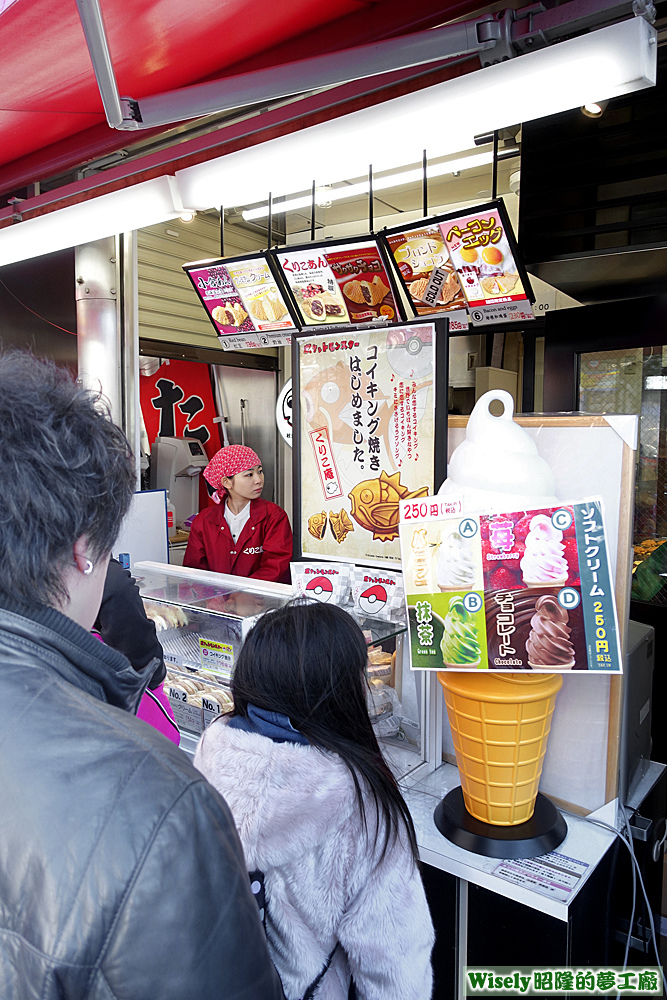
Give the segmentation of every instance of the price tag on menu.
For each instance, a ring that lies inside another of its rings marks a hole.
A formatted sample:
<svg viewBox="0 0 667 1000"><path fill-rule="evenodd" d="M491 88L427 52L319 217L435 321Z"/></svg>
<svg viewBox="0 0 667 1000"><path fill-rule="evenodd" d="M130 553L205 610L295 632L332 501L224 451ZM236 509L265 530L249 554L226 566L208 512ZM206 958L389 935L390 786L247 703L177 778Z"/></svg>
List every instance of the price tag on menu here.
<svg viewBox="0 0 667 1000"><path fill-rule="evenodd" d="M462 501L460 497L435 495L421 499L400 501L400 522L418 521L436 521L442 518L459 515L462 511Z"/></svg>
<svg viewBox="0 0 667 1000"><path fill-rule="evenodd" d="M228 673L234 667L234 653L233 646L227 643L223 643L203 637L199 639L201 663L202 669L213 672L219 672Z"/></svg>

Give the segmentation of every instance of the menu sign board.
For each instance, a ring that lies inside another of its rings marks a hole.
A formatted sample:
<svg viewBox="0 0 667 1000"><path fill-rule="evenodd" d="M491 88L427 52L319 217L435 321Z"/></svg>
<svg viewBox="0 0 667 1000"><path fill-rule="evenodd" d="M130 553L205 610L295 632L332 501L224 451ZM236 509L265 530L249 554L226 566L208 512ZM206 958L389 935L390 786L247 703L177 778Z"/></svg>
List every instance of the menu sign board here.
<svg viewBox="0 0 667 1000"><path fill-rule="evenodd" d="M293 296L296 311L304 327L318 326L333 327L343 324L362 324L396 322L402 319L390 277L375 238L365 238L358 241L341 244L312 244L305 248L281 250L275 253L279 269Z"/></svg>
<svg viewBox="0 0 667 1000"><path fill-rule="evenodd" d="M555 673L577 670L619 674L622 669L616 613L600 501L567 503L558 507L489 515L465 515L455 497L436 496L401 503L400 531L413 669L532 671Z"/></svg>
<svg viewBox="0 0 667 1000"><path fill-rule="evenodd" d="M530 302L532 294L527 277L518 259L518 253L508 217L502 202L494 202L466 212L439 217L417 226L387 231L384 236L417 316L439 313L449 314L450 330L463 329L461 311L466 308L474 325L505 321L524 321L534 319Z"/></svg>
<svg viewBox="0 0 667 1000"><path fill-rule="evenodd" d="M263 255L192 263L183 266L206 310L219 338L222 347L226 350L246 349L254 347L281 346L291 343L291 334L296 326L270 264L268 255Z"/></svg>
<svg viewBox="0 0 667 1000"><path fill-rule="evenodd" d="M355 562L400 563L398 530L400 500L425 496L433 491L434 472L435 388L435 324L426 323L380 329L331 332L325 335L304 335L297 340L299 353L301 488L301 548L304 555Z"/></svg>

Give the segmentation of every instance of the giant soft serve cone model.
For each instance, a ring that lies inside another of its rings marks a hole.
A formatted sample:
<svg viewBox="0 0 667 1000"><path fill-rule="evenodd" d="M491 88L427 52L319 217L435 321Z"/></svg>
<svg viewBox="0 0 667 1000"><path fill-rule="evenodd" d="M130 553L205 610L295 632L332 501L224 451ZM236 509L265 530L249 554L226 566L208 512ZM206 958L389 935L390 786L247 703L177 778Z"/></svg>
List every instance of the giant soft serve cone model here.
<svg viewBox="0 0 667 1000"><path fill-rule="evenodd" d="M562 685L562 676L550 674L462 673L439 672L438 678L443 687L466 809L475 819L497 826L511 826L527 822L533 815L556 697Z"/></svg>
<svg viewBox="0 0 667 1000"><path fill-rule="evenodd" d="M455 449L448 463L448 476L439 489L440 494L462 496L464 513L506 511L554 506L558 501L555 494L555 478L548 464L539 456L536 445L528 433L513 420L514 404L512 396L504 390L492 390L481 396L471 414L467 425L465 440ZM489 409L492 401L499 401L505 408L501 416L494 416Z"/></svg>
<svg viewBox="0 0 667 1000"><path fill-rule="evenodd" d="M473 819L490 826L489 838L502 828L519 828L533 819L556 696L563 683L561 675L540 673L460 672L449 670L439 673L452 732L465 809ZM555 494L555 477L528 433L512 420L514 405L511 394L499 389L482 395L468 420L465 440L456 448L449 461L447 478L438 492L462 497L464 513L524 510L553 506L559 502ZM557 818L558 833L551 833L550 850L564 838L565 824L550 803L543 802ZM523 856L542 852L543 848L519 847L504 854L501 848L495 856ZM436 808L436 824L449 836L442 824L443 810L453 792ZM505 406L502 416L493 416L489 406L496 399ZM487 854L486 848L469 847Z"/></svg>

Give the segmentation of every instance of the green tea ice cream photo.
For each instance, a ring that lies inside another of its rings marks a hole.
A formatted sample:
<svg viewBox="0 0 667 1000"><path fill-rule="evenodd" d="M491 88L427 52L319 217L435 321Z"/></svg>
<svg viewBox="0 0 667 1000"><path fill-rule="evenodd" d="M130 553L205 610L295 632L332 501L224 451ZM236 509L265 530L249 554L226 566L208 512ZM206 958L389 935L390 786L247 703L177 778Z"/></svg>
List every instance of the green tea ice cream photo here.
<svg viewBox="0 0 667 1000"><path fill-rule="evenodd" d="M444 620L444 633L440 644L444 665L448 667L475 667L480 663L481 653L477 627L471 615L466 609L462 597L456 596L450 599L447 615Z"/></svg>

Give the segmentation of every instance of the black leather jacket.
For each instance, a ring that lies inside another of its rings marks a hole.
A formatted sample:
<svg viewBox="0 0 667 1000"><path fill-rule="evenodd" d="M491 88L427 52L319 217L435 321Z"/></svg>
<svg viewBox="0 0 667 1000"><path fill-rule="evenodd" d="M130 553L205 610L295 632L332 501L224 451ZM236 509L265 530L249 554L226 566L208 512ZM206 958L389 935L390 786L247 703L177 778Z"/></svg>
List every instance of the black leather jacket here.
<svg viewBox="0 0 667 1000"><path fill-rule="evenodd" d="M137 673L126 659L53 609L41 608L27 616L0 608L0 999L11 1000L278 1000L283 993L270 960L238 837L226 803L176 747L132 714L156 662Z"/></svg>

